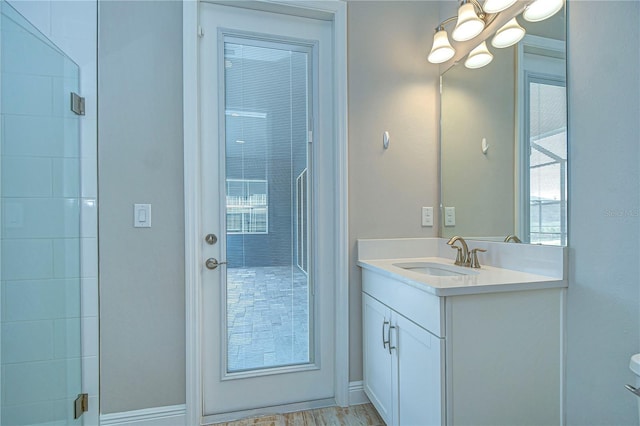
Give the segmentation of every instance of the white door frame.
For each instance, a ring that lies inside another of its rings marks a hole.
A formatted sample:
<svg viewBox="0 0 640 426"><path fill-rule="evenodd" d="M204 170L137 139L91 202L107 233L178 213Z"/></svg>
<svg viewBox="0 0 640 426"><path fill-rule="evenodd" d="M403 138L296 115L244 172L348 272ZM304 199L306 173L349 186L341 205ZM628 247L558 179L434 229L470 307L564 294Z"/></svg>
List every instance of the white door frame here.
<svg viewBox="0 0 640 426"><path fill-rule="evenodd" d="M183 85L185 228L185 298L186 342L186 425L200 425L202 416L201 343L202 322L201 301L201 271L203 260L199 236L201 232L200 201L200 152L199 92L199 2L205 0L183 0ZM349 401L349 316L348 297L349 293L348 278L348 206L347 141L347 58L346 45L347 6L345 1L327 0L283 1L257 0L245 2L244 7L261 10L329 20L333 22L334 56L334 113L336 153L335 160L338 186L335 190L337 232L334 262L336 266L335 311L335 403L340 406L347 406ZM222 4L230 2L214 1ZM235 1L236 7L241 2Z"/></svg>

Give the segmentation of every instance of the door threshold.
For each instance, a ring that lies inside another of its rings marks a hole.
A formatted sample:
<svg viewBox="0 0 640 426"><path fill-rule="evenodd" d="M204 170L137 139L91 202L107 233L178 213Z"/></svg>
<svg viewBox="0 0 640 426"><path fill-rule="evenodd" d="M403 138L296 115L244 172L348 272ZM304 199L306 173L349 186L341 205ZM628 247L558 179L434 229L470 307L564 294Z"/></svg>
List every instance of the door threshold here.
<svg viewBox="0 0 640 426"><path fill-rule="evenodd" d="M237 411L225 413L203 416L201 420L201 425L207 425L226 422L235 421L243 419L268 415L281 414L307 410L337 406L335 398L326 398L317 400L286 404L254 409Z"/></svg>

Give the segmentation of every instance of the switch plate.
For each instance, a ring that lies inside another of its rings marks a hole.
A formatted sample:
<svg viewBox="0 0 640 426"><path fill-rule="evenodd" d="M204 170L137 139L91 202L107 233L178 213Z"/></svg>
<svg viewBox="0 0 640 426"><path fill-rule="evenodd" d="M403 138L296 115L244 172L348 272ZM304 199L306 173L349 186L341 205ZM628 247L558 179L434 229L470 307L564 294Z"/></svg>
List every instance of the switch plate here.
<svg viewBox="0 0 640 426"><path fill-rule="evenodd" d="M146 227L151 228L151 204L134 204L134 227Z"/></svg>
<svg viewBox="0 0 640 426"><path fill-rule="evenodd" d="M433 226L433 207L422 207L422 226L424 227L428 227Z"/></svg>
<svg viewBox="0 0 640 426"><path fill-rule="evenodd" d="M445 226L455 226L455 207L445 207L444 209L444 213L445 217L444 218L444 222Z"/></svg>

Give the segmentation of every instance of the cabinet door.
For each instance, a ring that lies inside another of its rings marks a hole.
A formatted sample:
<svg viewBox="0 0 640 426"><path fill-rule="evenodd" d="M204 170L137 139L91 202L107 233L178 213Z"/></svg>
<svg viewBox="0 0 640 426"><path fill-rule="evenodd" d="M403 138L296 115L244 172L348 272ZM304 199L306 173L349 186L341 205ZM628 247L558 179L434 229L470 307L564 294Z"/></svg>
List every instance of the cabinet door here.
<svg viewBox="0 0 640 426"><path fill-rule="evenodd" d="M392 343L395 347L396 361L393 366L398 389L397 400L399 405L398 414L399 426L412 426L419 425L424 426L441 425L443 409L442 399L443 395L443 367L441 363L441 353L444 341L438 338L404 317L394 313L393 326L394 324Z"/></svg>
<svg viewBox="0 0 640 426"><path fill-rule="evenodd" d="M392 357L389 350L389 345L384 343L388 339L391 310L373 298L363 292L363 362L364 388L365 392L387 425L391 425L393 416L392 377Z"/></svg>

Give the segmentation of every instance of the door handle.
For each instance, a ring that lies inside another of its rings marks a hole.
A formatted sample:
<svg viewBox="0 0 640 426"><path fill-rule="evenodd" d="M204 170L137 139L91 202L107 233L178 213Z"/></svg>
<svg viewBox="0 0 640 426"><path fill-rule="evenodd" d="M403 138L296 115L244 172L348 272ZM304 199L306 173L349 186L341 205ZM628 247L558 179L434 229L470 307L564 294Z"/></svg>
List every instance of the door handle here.
<svg viewBox="0 0 640 426"><path fill-rule="evenodd" d="M397 349L396 346L391 346L391 331L392 329L396 329L396 326L394 326L390 325L390 326L388 329L388 340L389 348L388 346L389 354L392 354L392 350L395 349Z"/></svg>
<svg viewBox="0 0 640 426"><path fill-rule="evenodd" d="M206 268L212 270L216 269L219 265L227 264L227 262L226 261L222 262L218 262L218 260L214 258L210 258L206 260L205 263Z"/></svg>
<svg viewBox="0 0 640 426"><path fill-rule="evenodd" d="M389 321L387 321L385 320L382 325L382 336L383 348L386 348L386 345L390 343L389 341L385 340L385 325L390 324Z"/></svg>

